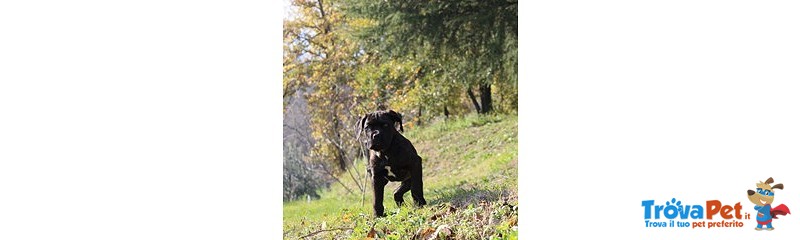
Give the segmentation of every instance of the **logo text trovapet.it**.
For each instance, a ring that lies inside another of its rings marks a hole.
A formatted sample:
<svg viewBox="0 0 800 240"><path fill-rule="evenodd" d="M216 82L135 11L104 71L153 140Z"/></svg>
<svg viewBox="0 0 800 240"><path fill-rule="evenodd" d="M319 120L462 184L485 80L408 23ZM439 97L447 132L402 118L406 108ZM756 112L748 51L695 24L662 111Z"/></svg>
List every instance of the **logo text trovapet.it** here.
<svg viewBox="0 0 800 240"><path fill-rule="evenodd" d="M739 220L746 219L750 219L750 213L741 213L742 205L738 202L732 205L726 205L718 200L707 200L704 205L696 205L682 204L682 202L673 198L663 204L656 204L655 200L646 200L642 201L641 205L644 211L644 219L645 227L652 228L709 228L732 227L742 227L745 225Z"/></svg>

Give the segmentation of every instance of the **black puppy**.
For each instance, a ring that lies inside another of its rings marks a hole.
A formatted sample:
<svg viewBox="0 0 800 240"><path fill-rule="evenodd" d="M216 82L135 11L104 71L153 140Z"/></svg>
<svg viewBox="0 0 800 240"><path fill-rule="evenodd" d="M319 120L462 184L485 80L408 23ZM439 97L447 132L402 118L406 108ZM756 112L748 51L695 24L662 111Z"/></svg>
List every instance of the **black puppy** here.
<svg viewBox="0 0 800 240"><path fill-rule="evenodd" d="M373 207L375 216L385 216L383 204L384 187L390 181L400 181L401 185L394 191L394 199L399 207L403 204L403 195L410 190L414 203L418 206L424 206L426 202L423 196L422 165L421 159L411 142L399 133L395 127L395 123L399 123L401 132L403 131L402 122L402 117L398 112L390 111L378 111L365 115L360 121L360 126L365 134L370 151L370 163L369 170L371 171L374 197Z"/></svg>

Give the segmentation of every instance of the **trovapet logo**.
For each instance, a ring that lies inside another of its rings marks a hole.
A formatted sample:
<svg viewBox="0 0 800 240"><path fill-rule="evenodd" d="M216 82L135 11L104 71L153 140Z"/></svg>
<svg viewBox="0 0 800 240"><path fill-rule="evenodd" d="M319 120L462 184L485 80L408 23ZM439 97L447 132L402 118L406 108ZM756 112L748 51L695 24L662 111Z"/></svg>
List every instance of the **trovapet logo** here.
<svg viewBox="0 0 800 240"><path fill-rule="evenodd" d="M666 201L662 201L646 200L641 201L644 218L644 224L646 228L684 228L688 229L733 228L741 228L745 226L745 222L751 221L751 212L744 210L741 202L725 202L718 200L709 200L699 204L695 203L687 204L675 198ZM780 215L790 214L789 208L783 204L772 207L775 199L775 189L783 189L783 184L770 185L775 181L771 177L765 181L756 183L756 190L747 190L747 198L754 205L756 230L773 230L772 221Z"/></svg>
<svg viewBox="0 0 800 240"><path fill-rule="evenodd" d="M737 227L744 227L744 223L739 220L751 218L749 213L742 213L742 206L738 202L732 205L724 205L720 200L708 200L702 205L696 205L682 204L674 198L662 205L656 204L654 200L646 200L641 202L644 209L644 222L646 227L667 227L690 228Z"/></svg>

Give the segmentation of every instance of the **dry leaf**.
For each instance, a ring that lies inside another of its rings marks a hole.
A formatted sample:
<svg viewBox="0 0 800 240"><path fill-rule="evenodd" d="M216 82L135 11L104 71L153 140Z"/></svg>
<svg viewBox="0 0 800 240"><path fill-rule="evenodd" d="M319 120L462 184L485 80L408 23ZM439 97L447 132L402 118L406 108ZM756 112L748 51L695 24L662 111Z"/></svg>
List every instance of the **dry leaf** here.
<svg viewBox="0 0 800 240"><path fill-rule="evenodd" d="M435 237L434 232L435 234L435 229L428 227L424 228L422 228L418 230L413 239L430 239L431 235Z"/></svg>
<svg viewBox="0 0 800 240"><path fill-rule="evenodd" d="M366 240L370 240L375 239L376 232L374 228L371 228L371 229L368 233L366 237Z"/></svg>
<svg viewBox="0 0 800 240"><path fill-rule="evenodd" d="M448 236L452 235L452 231L449 227L448 225L444 224L445 225L440 225L436 230L434 235L429 239L433 239L437 237L437 236L441 236L450 237Z"/></svg>
<svg viewBox="0 0 800 240"><path fill-rule="evenodd" d="M516 226L518 224L518 220L517 217L513 217L508 220L509 227L510 226Z"/></svg>

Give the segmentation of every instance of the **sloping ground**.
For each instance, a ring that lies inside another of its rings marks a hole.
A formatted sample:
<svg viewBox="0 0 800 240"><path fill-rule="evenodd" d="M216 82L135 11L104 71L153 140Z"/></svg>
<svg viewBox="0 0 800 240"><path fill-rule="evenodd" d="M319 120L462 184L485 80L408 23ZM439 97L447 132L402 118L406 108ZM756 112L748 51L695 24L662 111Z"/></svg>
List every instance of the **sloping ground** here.
<svg viewBox="0 0 800 240"><path fill-rule="evenodd" d="M338 185L323 193L321 200L284 203L284 238L291 239L303 238L314 239L363 239L367 238L394 239L420 239L437 236L441 239L517 239L517 116L473 116L459 119L452 119L409 131L404 135L412 141L423 159L425 188L424 193L429 205L419 208L410 206L410 193L405 196L406 206L398 208L392 200L391 192L400 183L390 183L387 187L384 204L388 216L376 219L372 217L371 202L373 198L368 190L362 207L360 195L349 194ZM352 189L357 189L351 180L342 179L352 184Z"/></svg>

